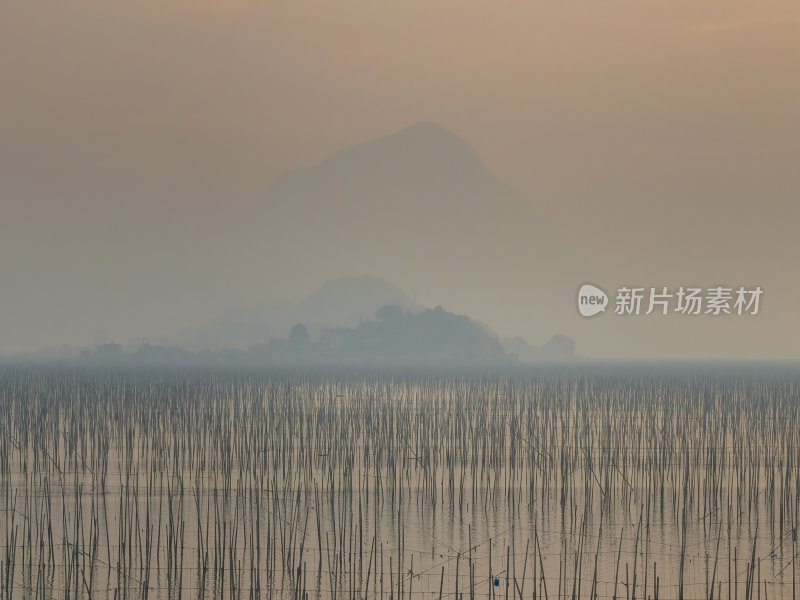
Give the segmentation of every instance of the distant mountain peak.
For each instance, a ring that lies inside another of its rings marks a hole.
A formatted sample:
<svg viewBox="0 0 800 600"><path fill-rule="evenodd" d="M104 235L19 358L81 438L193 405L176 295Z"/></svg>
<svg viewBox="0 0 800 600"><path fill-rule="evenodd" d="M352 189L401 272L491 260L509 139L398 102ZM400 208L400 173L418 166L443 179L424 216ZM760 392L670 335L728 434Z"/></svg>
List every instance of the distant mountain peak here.
<svg viewBox="0 0 800 600"><path fill-rule="evenodd" d="M416 132L432 134L441 134L454 136L457 135L437 123L430 121L419 121L400 130L396 133L405 132Z"/></svg>
<svg viewBox="0 0 800 600"><path fill-rule="evenodd" d="M472 149L462 138L450 130L436 123L429 121L422 121L406 127L394 133L377 138L375 141L382 140L398 140L404 138L420 143L445 144L454 147L468 148L471 152Z"/></svg>
<svg viewBox="0 0 800 600"><path fill-rule="evenodd" d="M485 172L484 164L473 148L455 133L435 123L425 121L411 125L393 133L337 151L326 159L322 165L344 173L351 172L363 173L366 169L374 173L414 174L426 177L448 177Z"/></svg>

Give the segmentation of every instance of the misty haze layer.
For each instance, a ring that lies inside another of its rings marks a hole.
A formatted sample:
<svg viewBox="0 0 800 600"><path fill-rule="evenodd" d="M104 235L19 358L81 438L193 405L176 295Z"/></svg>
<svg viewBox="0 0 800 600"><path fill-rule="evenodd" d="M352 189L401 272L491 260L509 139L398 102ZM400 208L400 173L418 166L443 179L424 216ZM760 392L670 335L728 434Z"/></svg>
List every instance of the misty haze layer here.
<svg viewBox="0 0 800 600"><path fill-rule="evenodd" d="M22 3L5 6L0 24L0 203L0 354L63 344L88 346L102 341L177 335L236 310L303 298L328 280L347 275L382 276L423 307L440 305L488 324L504 336L522 335L538 343L556 332L568 334L588 356L798 358L795 269L800 118L797 108L800 10L792 1L643 4L617 0L602 6L533 4L301 2L288 5L239 1L114 6L88 1L39 9ZM753 319L579 318L575 309L575 289L586 280L612 290L619 286L760 285L766 290L761 314Z"/></svg>

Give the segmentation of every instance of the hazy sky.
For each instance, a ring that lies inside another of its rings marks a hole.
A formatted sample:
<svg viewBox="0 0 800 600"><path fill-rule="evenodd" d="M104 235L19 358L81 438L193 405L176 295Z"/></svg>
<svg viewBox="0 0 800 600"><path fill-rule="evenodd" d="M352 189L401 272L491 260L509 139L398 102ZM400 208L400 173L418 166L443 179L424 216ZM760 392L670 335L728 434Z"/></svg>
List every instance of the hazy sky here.
<svg viewBox="0 0 800 600"><path fill-rule="evenodd" d="M0 352L30 350L52 343L90 344L94 328L124 340L145 330L187 326L224 308L270 297L293 297L310 291L307 280L270 282L270 274L253 265L227 265L220 250L240 243L229 216L260 196L280 174L318 162L335 150L424 121L440 123L473 145L493 173L517 188L579 249L613 268L621 283L627 276L648 283L759 283L766 287L771 312L748 331L701 340L686 355L800 357L797 267L800 245L800 4L795 0L604 0L599 2L536 0L323 0L263 1L237 0L5 2L0 11ZM642 330L613 354L639 356L651 333ZM476 316L490 323L504 312L500 306ZM674 345L653 355L675 355ZM568 332L580 342L580 324ZM458 309L457 297L441 300Z"/></svg>

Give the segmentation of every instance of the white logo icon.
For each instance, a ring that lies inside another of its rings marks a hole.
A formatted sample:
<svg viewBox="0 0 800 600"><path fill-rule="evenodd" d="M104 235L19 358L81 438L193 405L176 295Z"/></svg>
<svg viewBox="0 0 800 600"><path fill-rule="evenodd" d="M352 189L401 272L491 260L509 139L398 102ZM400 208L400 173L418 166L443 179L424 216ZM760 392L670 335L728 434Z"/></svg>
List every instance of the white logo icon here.
<svg viewBox="0 0 800 600"><path fill-rule="evenodd" d="M609 300L608 295L601 289L593 284L585 283L580 288L578 292L578 309L581 315L585 317L591 317L605 311L607 305Z"/></svg>

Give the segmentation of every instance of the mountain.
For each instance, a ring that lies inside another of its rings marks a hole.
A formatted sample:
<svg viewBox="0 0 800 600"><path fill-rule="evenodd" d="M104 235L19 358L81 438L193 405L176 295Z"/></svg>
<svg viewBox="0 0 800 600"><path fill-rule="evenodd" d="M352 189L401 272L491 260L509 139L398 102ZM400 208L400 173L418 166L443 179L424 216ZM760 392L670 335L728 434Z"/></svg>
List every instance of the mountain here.
<svg viewBox="0 0 800 600"><path fill-rule="evenodd" d="M331 280L320 289L298 302L229 311L203 326L193 340L179 339L177 343L216 347L244 347L286 334L293 323L305 322L314 337L324 327L353 326L359 318L369 318L380 305L396 305L407 311L418 307L396 288L372 278L339 277L342 272L385 273L406 289L422 290L425 300L494 324L501 331L518 333L521 320L529 327L521 332L531 336L550 330L560 311L573 318L575 310L564 311L565 298L572 299L577 261L572 250L526 198L491 174L473 148L456 134L434 123L421 122L394 133L337 151L318 164L286 174L267 189L261 202L256 202L238 219L246 261L258 260L261 269L273 279L275 289L308 281Z"/></svg>
<svg viewBox="0 0 800 600"><path fill-rule="evenodd" d="M136 322L123 336L150 335L156 345L179 346L190 349L243 348L286 336L293 323L305 323L314 338L324 327L355 326L360 319L369 319L380 305L391 304L410 311L440 304L449 310L489 324L501 335L522 335L531 340L558 330L571 335L576 323L574 296L576 285L588 277L571 247L536 209L534 203L494 176L466 140L434 123L419 123L393 133L336 151L321 162L285 175L251 199L231 201L230 210L211 231L198 232L197 246L214 247L214 256L205 262L197 259L195 266L205 265L204 281L180 309L161 310L160 321ZM393 286L379 280L342 277L348 274L381 274L401 289L413 291L414 302ZM214 314L212 307L222 301L239 305L204 321L183 314ZM171 335L159 335L171 317L183 326ZM321 281L334 281L307 296L301 294ZM288 296L301 297L296 301L274 301ZM183 253L190 257L193 245Z"/></svg>
<svg viewBox="0 0 800 600"><path fill-rule="evenodd" d="M262 198L239 215L243 261L259 260L259 270L268 273L275 288L335 278L345 273L381 273L405 289L417 290L424 303L441 303L453 310L493 324L500 332L519 332L534 335L542 329L574 322L575 312L572 303L575 286L587 276L576 253L527 198L491 174L473 148L453 132L432 123L418 123L394 133L335 152L321 163L284 175L266 190Z"/></svg>

